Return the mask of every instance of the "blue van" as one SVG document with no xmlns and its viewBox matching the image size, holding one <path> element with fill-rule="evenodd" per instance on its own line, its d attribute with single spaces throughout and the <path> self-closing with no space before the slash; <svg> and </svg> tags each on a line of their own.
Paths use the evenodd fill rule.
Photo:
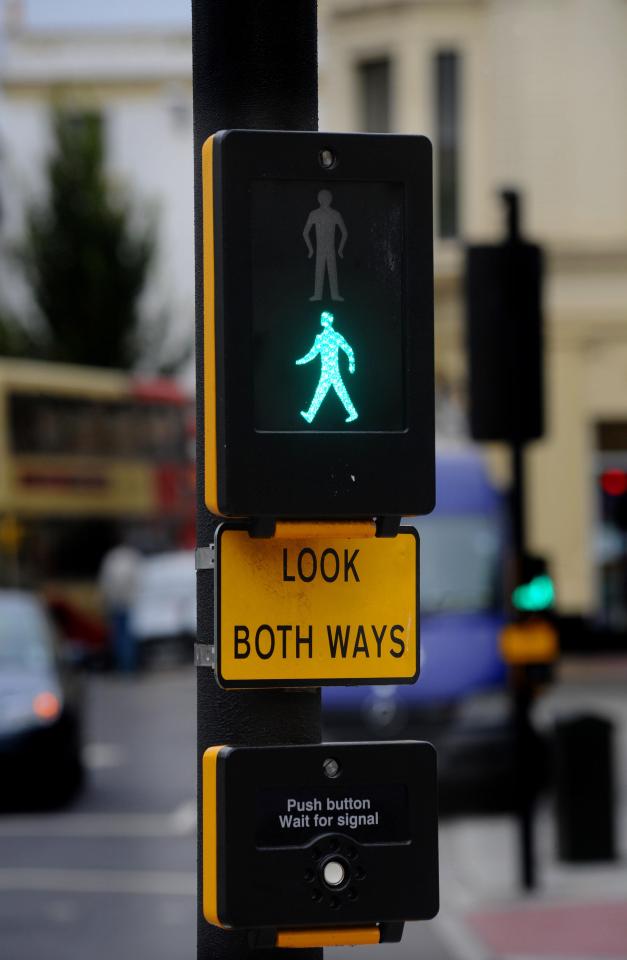
<svg viewBox="0 0 627 960">
<path fill-rule="evenodd" d="M 405 519 L 419 530 L 421 547 L 421 673 L 416 685 L 324 688 L 323 700 L 325 735 L 331 739 L 380 739 L 406 737 L 431 740 L 438 749 L 442 808 L 503 809 L 511 804 L 512 745 L 505 668 L 498 651 L 498 637 L 504 621 L 502 575 L 506 539 L 505 498 L 491 485 L 483 460 L 475 450 L 465 448 L 437 455 L 437 507 L 431 516 Z"/>
</svg>

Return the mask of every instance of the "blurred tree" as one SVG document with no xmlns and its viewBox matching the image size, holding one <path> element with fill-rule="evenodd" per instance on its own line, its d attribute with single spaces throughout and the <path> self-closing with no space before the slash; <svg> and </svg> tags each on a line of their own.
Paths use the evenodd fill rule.
<svg viewBox="0 0 627 960">
<path fill-rule="evenodd" d="M 19 253 L 38 311 L 37 349 L 28 351 L 50 360 L 108 367 L 129 368 L 145 357 L 147 332 L 141 318 L 140 303 L 155 250 L 154 223 L 133 224 L 133 211 L 127 199 L 112 188 L 105 175 L 102 123 L 98 114 L 56 112 L 53 117 L 54 146 L 47 165 L 48 190 L 46 199 L 27 210 L 25 240 Z M 151 341 L 163 344 L 165 317 L 151 325 Z M 20 341 L 10 331 L 16 329 L 14 324 L 5 325 L 9 346 L 20 348 Z M 0 353 L 3 346 L 0 332 Z"/>
<path fill-rule="evenodd" d="M 23 328 L 14 320 L 10 316 L 0 313 L 0 357 L 4 356 L 15 357 L 35 356 L 37 353 L 37 346 Z"/>
</svg>

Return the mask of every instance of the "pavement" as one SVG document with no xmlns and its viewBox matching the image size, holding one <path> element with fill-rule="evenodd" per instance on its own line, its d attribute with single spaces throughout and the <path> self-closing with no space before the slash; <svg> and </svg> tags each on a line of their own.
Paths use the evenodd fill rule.
<svg viewBox="0 0 627 960">
<path fill-rule="evenodd" d="M 195 676 L 189 668 L 168 668 L 144 674 L 136 681 L 104 676 L 87 677 L 86 758 L 89 769 L 88 788 L 71 809 L 61 813 L 1 816 L 0 821 L 0 959 L 5 960 L 111 960 L 181 960 L 195 957 Z M 538 813 L 536 844 L 539 886 L 532 894 L 521 895 L 517 880 L 517 836 L 514 822 L 508 817 L 462 817 L 442 822 L 440 833 L 441 875 L 441 911 L 435 921 L 408 925 L 401 945 L 325 950 L 327 960 L 522 960 L 627 960 L 627 661 L 616 661 L 609 666 L 570 664 L 563 669 L 559 685 L 542 704 L 537 722 L 550 725 L 558 714 L 589 710 L 610 717 L 616 726 L 618 841 L 620 857 L 616 863 L 581 865 L 560 864 L 555 854 L 555 826 L 551 807 L 546 803 Z"/>
<path fill-rule="evenodd" d="M 530 960 L 535 957 L 550 960 L 627 960 L 627 657 L 611 660 L 569 660 L 562 665 L 555 688 L 540 702 L 536 717 L 539 727 L 550 728 L 556 719 L 586 713 L 605 717 L 614 725 L 614 740 L 617 860 L 610 863 L 564 863 L 557 856 L 556 821 L 552 804 L 546 799 L 537 812 L 535 842 L 537 889 L 523 895 L 519 886 L 518 830 L 511 817 L 463 818 L 441 825 L 440 840 L 442 907 L 434 925 L 458 960 Z"/>
</svg>

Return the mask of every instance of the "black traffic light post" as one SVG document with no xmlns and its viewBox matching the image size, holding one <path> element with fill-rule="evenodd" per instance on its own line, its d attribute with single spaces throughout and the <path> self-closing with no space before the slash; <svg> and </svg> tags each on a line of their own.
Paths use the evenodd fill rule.
<svg viewBox="0 0 627 960">
<path fill-rule="evenodd" d="M 470 381 L 470 425 L 473 438 L 480 441 L 505 442 L 510 449 L 511 481 L 509 500 L 511 547 L 507 586 L 509 597 L 524 580 L 527 565 L 525 455 L 526 443 L 543 435 L 544 427 L 543 328 L 541 303 L 542 253 L 541 248 L 524 240 L 521 234 L 519 194 L 508 189 L 502 193 L 506 225 L 505 237 L 500 244 L 472 246 L 468 249 L 466 287 Z M 523 888 L 529 890 L 535 886 L 533 819 L 537 786 L 535 739 L 530 717 L 535 687 L 534 666 L 517 662 L 510 667 L 515 760 L 515 790 L 520 843 L 520 877 Z M 520 618 L 510 600 L 509 609 L 515 620 Z"/>
<path fill-rule="evenodd" d="M 512 668 L 512 705 L 514 732 L 516 805 L 519 827 L 520 881 L 525 890 L 532 890 L 536 885 L 536 875 L 534 841 L 534 814 L 536 798 L 536 776 L 533 748 L 534 736 L 530 715 L 533 698 L 533 689 L 528 670 L 526 666 L 516 666 Z M 527 554 L 526 531 L 526 506 L 525 439 L 519 435 L 512 438 L 510 444 L 511 479 L 510 496 L 510 508 L 512 547 L 512 583 L 514 587 L 521 583 Z M 519 196 L 511 190 L 502 193 L 506 209 L 507 244 L 521 243 Z M 538 382 L 529 386 L 540 394 L 541 368 L 541 354 L 539 350 L 538 368 L 528 372 Z M 541 418 L 542 403 L 540 399 L 538 414 Z"/>
<path fill-rule="evenodd" d="M 520 881 L 525 890 L 535 889 L 536 881 L 534 846 L 534 812 L 536 796 L 536 772 L 534 762 L 534 735 L 530 715 L 533 698 L 533 690 L 528 667 L 520 665 L 511 667 L 512 702 L 515 760 L 515 785 L 516 807 L 519 826 L 520 861 Z M 511 471 L 510 508 L 512 535 L 513 585 L 520 584 L 526 555 L 526 538 L 524 444 L 518 440 L 510 443 L 511 459 Z"/>
<path fill-rule="evenodd" d="M 204 400 L 202 199 L 201 154 L 204 141 L 218 129 L 237 128 L 317 130 L 317 13 L 315 0 L 292 0 L 291 4 L 267 0 L 192 0 L 193 58 L 197 369 L 197 541 L 201 556 L 209 554 L 218 520 L 205 508 L 204 493 L 205 472 L 203 434 Z M 268 691 L 225 692 L 216 685 L 212 671 L 201 665 L 197 670 L 197 733 L 198 781 L 200 785 L 202 756 L 209 746 L 228 743 L 255 745 L 315 743 L 320 741 L 320 691 Z M 224 960 L 247 957 L 253 953 L 246 933 L 225 931 L 206 922 L 202 912 L 202 817 L 199 797 L 198 866 L 198 960 Z M 213 578 L 209 568 L 198 571 L 198 641 L 212 646 L 214 639 L 214 611 Z M 322 956 L 321 949 L 289 950 L 264 951 L 264 956 L 298 956 L 300 960 L 313 960 Z"/>
</svg>

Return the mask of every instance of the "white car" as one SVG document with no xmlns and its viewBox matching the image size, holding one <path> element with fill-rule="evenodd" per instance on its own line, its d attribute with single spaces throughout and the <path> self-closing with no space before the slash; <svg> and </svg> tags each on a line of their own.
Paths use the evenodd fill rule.
<svg viewBox="0 0 627 960">
<path fill-rule="evenodd" d="M 144 558 L 140 565 L 135 600 L 131 608 L 130 619 L 130 628 L 139 644 L 164 644 L 174 641 L 189 645 L 189 656 L 192 657 L 192 644 L 196 634 L 196 584 L 194 551 L 187 550 L 164 553 Z"/>
</svg>

